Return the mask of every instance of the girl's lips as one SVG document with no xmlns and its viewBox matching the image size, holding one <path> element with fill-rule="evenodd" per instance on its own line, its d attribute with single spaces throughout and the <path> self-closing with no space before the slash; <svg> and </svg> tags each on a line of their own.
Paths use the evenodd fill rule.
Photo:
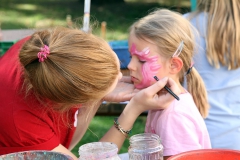
<svg viewBox="0 0 240 160">
<path fill-rule="evenodd" d="M 133 82 L 137 82 L 138 80 L 138 79 L 132 76 L 131 77 L 131 81 Z"/>
</svg>

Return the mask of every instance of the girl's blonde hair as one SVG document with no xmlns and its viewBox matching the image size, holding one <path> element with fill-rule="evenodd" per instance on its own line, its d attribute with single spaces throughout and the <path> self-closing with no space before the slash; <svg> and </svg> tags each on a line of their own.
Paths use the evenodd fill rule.
<svg viewBox="0 0 240 160">
<path fill-rule="evenodd" d="M 27 93 L 31 92 L 42 102 L 50 102 L 55 106 L 57 110 L 64 111 L 68 110 L 75 105 L 84 104 L 93 104 L 100 100 L 104 97 L 107 91 L 116 79 L 120 69 L 118 66 L 115 54 L 109 46 L 107 42 L 89 33 L 85 33 L 78 29 L 72 29 L 61 27 L 53 28 L 55 29 L 39 31 L 33 34 L 29 40 L 25 43 L 20 52 L 19 58 L 23 68 L 24 81 Z M 44 45 L 49 45 L 50 53 L 44 61 L 40 63 L 37 54 Z"/>
<path fill-rule="evenodd" d="M 130 29 L 130 32 L 134 34 L 137 38 L 154 42 L 161 52 L 163 57 L 171 58 L 181 42 L 182 41 L 184 42 L 184 46 L 181 53 L 178 57 L 182 59 L 183 63 L 183 66 L 179 74 L 180 78 L 180 83 L 183 84 L 184 82 L 184 77 L 186 76 L 187 86 L 188 91 L 192 94 L 195 103 L 199 111 L 204 118 L 206 117 L 208 113 L 209 105 L 207 99 L 207 94 L 204 83 L 197 70 L 193 67 L 190 73 L 186 75 L 186 74 L 186 73 L 191 66 L 194 50 L 195 44 L 195 40 L 193 31 L 193 27 L 187 19 L 183 18 L 181 14 L 165 9 L 157 9 L 148 15 L 142 18 L 133 24 Z"/>
<path fill-rule="evenodd" d="M 208 20 L 206 36 L 206 43 L 207 57 L 210 64 L 217 68 L 219 68 L 221 64 L 228 67 L 229 70 L 233 70 L 240 67 L 240 46 L 239 48 L 240 40 L 240 0 L 198 0 L 198 8 L 197 13 L 204 12 L 208 13 Z"/>
</svg>

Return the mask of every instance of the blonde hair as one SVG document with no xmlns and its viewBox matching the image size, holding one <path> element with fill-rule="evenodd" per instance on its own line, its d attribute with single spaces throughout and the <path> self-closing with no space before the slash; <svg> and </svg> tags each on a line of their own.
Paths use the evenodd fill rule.
<svg viewBox="0 0 240 160">
<path fill-rule="evenodd" d="M 115 80 L 119 72 L 119 70 L 115 54 L 109 46 L 107 42 L 89 33 L 85 33 L 78 29 L 72 29 L 60 27 L 53 28 L 55 29 L 39 31 L 33 34 L 29 40 L 25 43 L 20 52 L 19 58 L 23 67 L 24 75 L 24 82 L 26 87 L 27 93 L 32 92 L 42 102 L 50 101 L 53 106 L 57 106 L 56 109 L 62 111 L 68 110 L 75 105 L 92 103 L 93 105 L 102 98 L 103 98 L 109 88 Z M 49 46 L 50 53 L 44 61 L 45 62 L 39 62 L 37 55 L 40 50 L 39 49 L 45 45 Z"/>
<path fill-rule="evenodd" d="M 206 44 L 207 56 L 209 63 L 215 67 L 215 68 L 219 68 L 221 64 L 228 67 L 229 70 L 233 70 L 240 67 L 240 46 L 239 48 L 240 40 L 240 0 L 199 0 L 198 5 L 198 9 L 197 13 L 204 12 L 208 12 L 208 20 L 206 38 Z"/>
<path fill-rule="evenodd" d="M 171 58 L 181 42 L 182 41 L 184 42 L 184 46 L 181 53 L 178 57 L 182 59 L 183 63 L 183 66 L 180 72 L 180 77 L 179 81 L 183 85 L 185 74 L 187 79 L 187 87 L 188 91 L 192 94 L 194 101 L 199 111 L 204 118 L 206 117 L 208 113 L 209 105 L 207 99 L 207 94 L 204 83 L 197 70 L 193 67 L 191 72 L 186 75 L 186 73 L 191 66 L 195 44 L 194 34 L 193 32 L 193 28 L 187 19 L 183 18 L 181 14 L 165 9 L 157 9 L 148 15 L 139 20 L 132 25 L 129 31 L 134 34 L 137 38 L 145 40 L 151 40 L 158 47 L 161 52 L 162 56 L 168 59 Z"/>
</svg>

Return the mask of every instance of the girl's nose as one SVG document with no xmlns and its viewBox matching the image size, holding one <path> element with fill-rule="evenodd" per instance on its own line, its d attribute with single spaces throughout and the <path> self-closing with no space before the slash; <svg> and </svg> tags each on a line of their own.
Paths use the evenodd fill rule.
<svg viewBox="0 0 240 160">
<path fill-rule="evenodd" d="M 127 67 L 128 67 L 129 70 L 135 70 L 134 63 L 133 64 L 133 59 L 131 59 Z"/>
</svg>

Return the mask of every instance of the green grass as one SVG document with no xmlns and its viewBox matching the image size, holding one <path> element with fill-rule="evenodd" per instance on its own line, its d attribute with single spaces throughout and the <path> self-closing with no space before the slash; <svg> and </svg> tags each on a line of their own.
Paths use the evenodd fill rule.
<svg viewBox="0 0 240 160">
<path fill-rule="evenodd" d="M 99 141 L 99 140 L 110 128 L 113 124 L 114 116 L 95 116 L 95 117 L 91 122 L 89 128 L 85 134 L 82 139 L 78 144 L 72 151 L 77 157 L 79 156 L 78 151 L 79 147 L 84 144 L 87 143 Z M 139 116 L 134 125 L 132 131 L 131 135 L 137 134 L 139 133 L 143 133 L 144 131 L 145 124 L 146 120 L 146 116 Z M 123 153 L 127 152 L 129 144 L 129 140 L 126 139 L 123 145 L 123 146 L 119 152 L 119 153 Z"/>
<path fill-rule="evenodd" d="M 57 25 L 66 26 L 66 16 L 71 15 L 73 21 L 76 26 L 80 29 L 82 25 L 82 21 L 84 10 L 84 5 L 83 0 L 16 0 L 1 0 L 0 11 L 0 21 L 2 29 L 12 29 L 39 28 L 43 28 L 55 26 Z M 107 22 L 107 27 L 106 40 L 120 40 L 127 39 L 127 31 L 130 25 L 136 20 L 146 15 L 150 11 L 155 8 L 167 8 L 173 10 L 179 10 L 178 1 L 174 0 L 168 1 L 159 0 L 154 2 L 149 3 L 144 2 L 150 0 L 128 0 L 124 3 L 91 4 L 90 14 L 91 16 L 91 22 L 94 34 L 100 35 L 100 25 L 102 21 Z M 181 0 L 181 12 L 184 13 L 190 11 L 190 0 Z"/>
</svg>

